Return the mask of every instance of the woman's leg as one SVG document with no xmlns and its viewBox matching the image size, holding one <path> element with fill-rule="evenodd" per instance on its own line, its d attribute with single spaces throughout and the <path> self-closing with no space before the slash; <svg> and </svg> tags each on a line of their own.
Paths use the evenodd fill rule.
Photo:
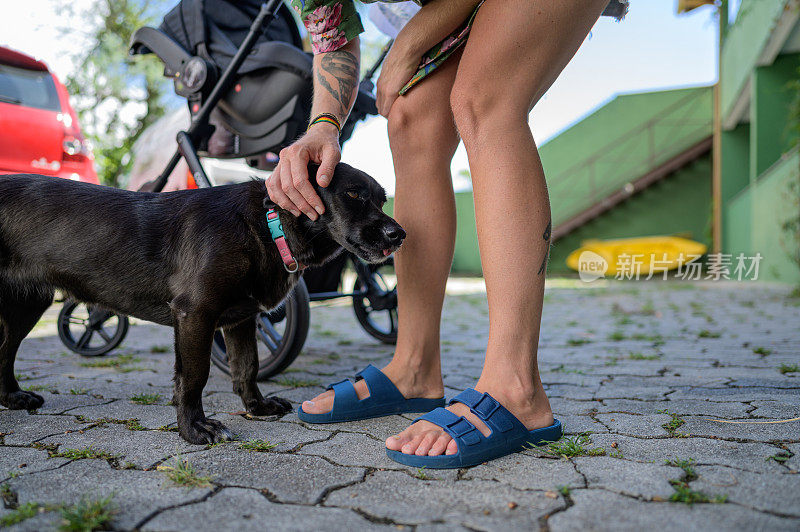
<svg viewBox="0 0 800 532">
<path fill-rule="evenodd" d="M 446 281 L 452 264 L 456 225 L 456 216 L 450 169 L 450 163 L 458 143 L 449 97 L 456 74 L 459 57 L 452 57 L 405 96 L 398 98 L 392 107 L 389 117 L 389 136 L 396 176 L 395 208 L 394 215 L 408 235 L 394 259 L 398 280 L 398 340 L 394 358 L 383 371 L 406 397 L 438 398 L 443 396 L 439 345 L 440 323 Z M 307 413 L 324 413 L 332 409 L 334 392 L 328 391 L 301 406 Z M 358 395 L 362 399 L 368 395 L 368 389 L 362 380 L 354 384 Z"/>
<path fill-rule="evenodd" d="M 473 184 L 478 235 L 489 306 L 490 330 L 483 372 L 475 387 L 479 392 L 488 392 L 515 415 L 530 429 L 552 425 L 553 416 L 538 373 L 537 353 L 546 264 L 550 235 L 550 210 L 544 174 L 528 123 L 528 111 L 544 93 L 575 53 L 609 0 L 486 0 L 478 14 L 462 57 L 451 97 L 451 103 L 456 123 L 468 153 Z M 387 447 L 410 454 L 425 455 L 454 454 L 458 447 L 441 428 L 427 422 L 418 422 L 400 434 L 387 439 Z M 465 405 L 456 404 L 448 408 L 458 415 L 463 415 L 486 434 L 490 431 Z"/>
</svg>

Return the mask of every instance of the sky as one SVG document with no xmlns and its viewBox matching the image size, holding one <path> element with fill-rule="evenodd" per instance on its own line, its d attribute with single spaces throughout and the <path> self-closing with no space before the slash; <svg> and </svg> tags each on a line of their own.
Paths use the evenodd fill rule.
<svg viewBox="0 0 800 532">
<path fill-rule="evenodd" d="M 621 23 L 605 16 L 600 19 L 571 62 L 531 113 L 530 124 L 537 143 L 542 144 L 620 94 L 710 84 L 716 80 L 716 61 L 717 25 L 712 9 L 708 7 L 680 16 L 675 14 L 676 0 L 631 0 L 630 13 Z M 63 80 L 73 68 L 68 55 L 84 45 L 81 22 L 64 14 L 59 0 L 30 0 L 23 2 L 0 0 L 4 4 L 0 25 L 0 45 L 10 46 L 43 60 Z M 343 150 L 343 160 L 375 176 L 391 193 L 393 189 L 393 171 L 386 133 L 386 121 L 380 117 L 374 117 L 361 124 Z M 469 188 L 469 181 L 457 175 L 469 165 L 462 145 L 453 160 L 454 183 L 457 189 Z M 364 16 L 368 39 L 381 40 L 380 35 Z M 92 0 L 72 0 L 71 5 L 78 7 L 91 4 Z M 75 27 L 75 31 L 66 33 L 54 29 L 63 26 Z"/>
</svg>

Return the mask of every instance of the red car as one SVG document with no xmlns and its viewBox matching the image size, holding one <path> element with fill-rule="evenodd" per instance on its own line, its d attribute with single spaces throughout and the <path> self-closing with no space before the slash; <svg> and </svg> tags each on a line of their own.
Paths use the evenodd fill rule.
<svg viewBox="0 0 800 532">
<path fill-rule="evenodd" d="M 0 47 L 0 174 L 19 173 L 35 173 L 94 183 L 98 183 L 91 150 L 79 127 L 76 113 L 70 105 L 66 88 L 48 68 L 45 64 L 27 55 L 4 47 Z"/>
</svg>

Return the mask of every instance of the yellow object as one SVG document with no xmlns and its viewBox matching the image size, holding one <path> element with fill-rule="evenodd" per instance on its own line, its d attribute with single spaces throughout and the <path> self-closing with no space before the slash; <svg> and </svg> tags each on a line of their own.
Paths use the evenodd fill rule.
<svg viewBox="0 0 800 532">
<path fill-rule="evenodd" d="M 698 258 L 706 252 L 707 248 L 704 244 L 684 238 L 673 236 L 651 236 L 609 240 L 588 240 L 583 242 L 581 247 L 570 254 L 566 260 L 567 266 L 576 271 L 586 270 L 586 265 L 592 261 L 604 261 L 608 268 L 601 272 L 609 277 L 615 275 L 621 270 L 631 273 L 648 274 L 651 270 L 656 273 L 675 269 Z"/>
<path fill-rule="evenodd" d="M 712 5 L 716 4 L 714 0 L 678 0 L 678 6 L 677 10 L 678 14 L 684 13 L 688 12 L 705 5 Z"/>
</svg>

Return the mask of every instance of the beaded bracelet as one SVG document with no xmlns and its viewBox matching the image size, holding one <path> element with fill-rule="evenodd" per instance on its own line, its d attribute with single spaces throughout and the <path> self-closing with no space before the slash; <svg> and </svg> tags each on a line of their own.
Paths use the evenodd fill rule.
<svg viewBox="0 0 800 532">
<path fill-rule="evenodd" d="M 341 125 L 338 119 L 334 114 L 330 113 L 321 113 L 314 118 L 309 124 L 307 131 L 314 125 L 320 123 L 328 123 L 334 125 L 337 129 L 340 134 L 341 132 Z"/>
</svg>

